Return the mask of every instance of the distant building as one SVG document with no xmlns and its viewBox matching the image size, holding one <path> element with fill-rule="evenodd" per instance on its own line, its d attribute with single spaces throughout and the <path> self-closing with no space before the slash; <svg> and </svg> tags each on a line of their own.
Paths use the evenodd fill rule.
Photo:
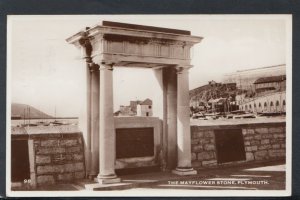
<svg viewBox="0 0 300 200">
<path fill-rule="evenodd" d="M 147 99 L 137 105 L 137 116 L 151 116 L 153 115 L 152 106 L 152 100 L 151 100 L 147 98 Z"/>
<path fill-rule="evenodd" d="M 224 76 L 223 81 L 225 83 L 236 83 L 239 90 L 240 89 L 246 90 L 250 90 L 254 91 L 253 85 L 255 81 L 261 78 L 268 76 L 275 76 L 286 75 L 286 65 L 284 64 L 280 64 L 282 65 L 278 65 L 263 67 L 257 68 L 237 71 L 233 73 L 229 73 Z"/>
<path fill-rule="evenodd" d="M 255 93 L 252 97 L 248 97 L 244 94 L 240 95 L 237 99 L 240 106 L 240 110 L 251 112 L 281 112 L 286 113 L 286 78 L 285 74 L 280 76 L 270 76 L 259 78 L 254 82 Z"/>
<path fill-rule="evenodd" d="M 128 106 L 121 105 L 119 110 L 113 114 L 116 116 L 151 116 L 153 115 L 152 106 L 152 100 L 151 100 L 147 98 L 143 101 L 138 100 L 134 101 L 130 101 L 130 105 Z"/>
<path fill-rule="evenodd" d="M 286 76 L 284 75 L 280 75 L 282 76 L 275 76 L 265 77 L 257 79 L 254 83 L 255 91 L 256 93 L 260 93 L 270 91 L 285 91 L 286 83 Z"/>
</svg>

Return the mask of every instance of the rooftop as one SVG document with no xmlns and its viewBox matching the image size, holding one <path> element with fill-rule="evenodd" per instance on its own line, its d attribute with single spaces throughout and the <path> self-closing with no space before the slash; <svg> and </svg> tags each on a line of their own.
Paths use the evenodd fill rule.
<svg viewBox="0 0 300 200">
<path fill-rule="evenodd" d="M 255 81 L 254 84 L 266 83 L 275 82 L 280 82 L 286 80 L 286 75 L 282 75 L 278 76 L 273 76 L 260 78 Z"/>
</svg>

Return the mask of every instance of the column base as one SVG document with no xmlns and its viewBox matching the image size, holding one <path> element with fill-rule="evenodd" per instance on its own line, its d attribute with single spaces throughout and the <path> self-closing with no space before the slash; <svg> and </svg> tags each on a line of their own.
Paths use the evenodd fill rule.
<svg viewBox="0 0 300 200">
<path fill-rule="evenodd" d="M 107 184 L 120 183 L 121 181 L 122 180 L 115 175 L 109 176 L 101 176 L 97 175 L 99 176 L 94 179 L 94 180 L 99 183 L 102 184 Z"/>
<path fill-rule="evenodd" d="M 197 173 L 197 171 L 192 168 L 177 168 L 174 170 L 172 170 L 172 173 L 183 176 L 190 175 L 196 175 Z"/>
</svg>

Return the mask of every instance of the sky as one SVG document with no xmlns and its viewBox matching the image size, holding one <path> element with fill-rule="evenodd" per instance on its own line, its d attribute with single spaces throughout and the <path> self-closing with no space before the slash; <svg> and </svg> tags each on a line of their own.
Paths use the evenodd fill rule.
<svg viewBox="0 0 300 200">
<path fill-rule="evenodd" d="M 8 85 L 10 102 L 28 104 L 51 115 L 56 111 L 56 115 L 61 117 L 72 116 L 78 116 L 80 104 L 79 98 L 83 98 L 80 93 L 83 79 L 82 70 L 85 64 L 80 55 L 80 51 L 74 46 L 67 43 L 66 39 L 88 26 L 94 26 L 103 20 L 188 30 L 195 36 L 200 36 L 204 39 L 192 48 L 191 55 L 193 68 L 189 69 L 189 84 L 190 90 L 205 84 L 211 80 L 221 82 L 224 74 L 246 69 L 282 64 L 286 64 L 289 30 L 290 16 L 286 15 L 138 15 L 109 15 L 59 16 L 23 16 L 8 16 Z M 152 70 L 148 69 L 135 69 L 116 67 L 113 72 L 114 96 L 114 111 L 118 110 L 120 105 L 129 105 L 129 100 L 142 100 L 146 98 L 156 99 L 157 92 L 159 86 Z"/>
</svg>

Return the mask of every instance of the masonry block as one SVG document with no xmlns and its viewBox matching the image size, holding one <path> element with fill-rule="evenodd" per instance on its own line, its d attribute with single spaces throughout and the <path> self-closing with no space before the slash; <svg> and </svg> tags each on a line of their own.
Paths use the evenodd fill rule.
<svg viewBox="0 0 300 200">
<path fill-rule="evenodd" d="M 214 137 L 214 131 L 208 130 L 210 131 L 205 131 L 204 134 L 205 137 L 209 138 L 210 137 Z"/>
<path fill-rule="evenodd" d="M 58 146 L 58 142 L 60 142 L 56 139 L 54 140 L 42 140 L 40 145 L 43 147 L 49 147 Z"/>
<path fill-rule="evenodd" d="M 259 134 L 258 134 L 254 136 L 254 137 L 255 140 L 259 140 L 263 137 Z"/>
<path fill-rule="evenodd" d="M 82 143 L 82 138 L 80 136 L 78 139 L 78 144 L 81 145 L 82 145 L 83 141 Z"/>
<path fill-rule="evenodd" d="M 51 162 L 51 157 L 50 156 L 38 155 L 36 157 L 36 163 L 39 164 L 46 164 Z"/>
<path fill-rule="evenodd" d="M 273 138 L 273 135 L 269 133 L 268 134 L 264 134 L 260 137 L 263 139 L 269 139 Z"/>
<path fill-rule="evenodd" d="M 63 165 L 46 165 L 44 166 L 37 166 L 37 174 L 42 174 L 57 173 L 62 173 L 66 170 L 65 169 Z"/>
<path fill-rule="evenodd" d="M 278 133 L 280 134 L 275 134 L 272 136 L 276 139 L 277 138 L 285 138 L 286 137 L 285 134 L 281 133 L 283 134 Z"/>
<path fill-rule="evenodd" d="M 215 157 L 215 155 L 213 151 L 209 151 L 211 152 L 204 152 L 198 153 L 197 157 L 199 161 L 206 160 L 214 159 Z"/>
<path fill-rule="evenodd" d="M 271 149 L 273 147 L 269 144 L 264 144 L 266 145 L 262 145 L 258 147 L 258 151 L 259 150 Z"/>
<path fill-rule="evenodd" d="M 252 145 L 259 145 L 260 144 L 260 140 L 251 140 L 250 143 Z"/>
<path fill-rule="evenodd" d="M 246 146 L 245 149 L 246 152 L 257 151 L 258 147 L 256 146 Z"/>
<path fill-rule="evenodd" d="M 261 139 L 261 144 L 269 144 L 270 142 L 270 140 L 268 139 L 263 139 L 262 141 Z"/>
<path fill-rule="evenodd" d="M 73 153 L 73 160 L 76 161 L 82 161 L 83 159 L 83 154 L 79 153 L 75 153 L 74 155 Z"/>
<path fill-rule="evenodd" d="M 255 128 L 255 132 L 261 134 L 269 133 L 268 132 L 268 128 Z"/>
<path fill-rule="evenodd" d="M 268 151 L 266 150 L 262 150 L 260 151 L 254 152 L 255 161 L 256 160 L 262 160 L 267 158 L 268 156 Z"/>
<path fill-rule="evenodd" d="M 247 129 L 242 129 L 242 133 L 244 136 L 247 135 Z"/>
<path fill-rule="evenodd" d="M 69 139 L 67 140 L 61 140 L 60 143 L 61 146 L 73 146 L 77 145 L 77 139 Z"/>
<path fill-rule="evenodd" d="M 65 148 L 59 147 L 51 147 L 53 148 L 47 147 L 44 148 L 40 147 L 42 148 L 38 148 L 36 152 L 36 154 L 56 154 L 63 153 L 65 152 Z"/>
<path fill-rule="evenodd" d="M 198 144 L 198 140 L 196 139 L 192 139 L 191 141 L 191 145 L 195 145 Z"/>
<path fill-rule="evenodd" d="M 73 158 L 71 154 L 55 154 L 52 156 L 52 160 L 54 163 L 58 163 L 67 161 L 71 161 Z"/>
<path fill-rule="evenodd" d="M 64 165 L 65 172 L 71 172 L 80 171 L 84 170 L 84 166 L 82 162 L 78 163 L 69 163 Z"/>
<path fill-rule="evenodd" d="M 246 136 L 245 135 L 244 140 L 253 140 L 254 137 L 252 136 Z"/>
<path fill-rule="evenodd" d="M 81 148 L 78 146 L 73 146 L 75 147 L 70 147 L 66 148 L 66 153 L 71 153 L 80 152 Z"/>
<path fill-rule="evenodd" d="M 283 129 L 285 128 L 281 127 L 270 127 L 269 129 L 269 133 L 282 133 L 285 131 Z"/>
<path fill-rule="evenodd" d="M 192 161 L 195 161 L 197 158 L 197 154 L 196 153 L 192 153 L 191 155 L 192 159 Z"/>
<path fill-rule="evenodd" d="M 202 152 L 203 150 L 203 146 L 201 145 L 193 145 L 192 148 L 192 152 Z"/>
<path fill-rule="evenodd" d="M 215 150 L 215 148 L 214 144 L 205 144 L 204 147 L 205 150 L 208 151 Z"/>
<path fill-rule="evenodd" d="M 280 148 L 280 144 L 273 144 L 272 147 L 274 149 L 279 149 Z"/>
<path fill-rule="evenodd" d="M 199 140 L 199 144 L 201 145 L 205 144 L 209 144 L 211 142 L 209 141 L 211 140 L 202 138 L 200 139 Z"/>
<path fill-rule="evenodd" d="M 203 138 L 204 134 L 202 131 L 200 132 L 196 132 L 194 135 L 195 138 Z"/>
<path fill-rule="evenodd" d="M 246 146 L 250 146 L 250 141 L 245 141 L 244 144 Z"/>
<path fill-rule="evenodd" d="M 283 149 L 272 149 L 270 150 L 269 151 L 269 156 L 272 157 L 285 157 L 285 150 Z"/>
<path fill-rule="evenodd" d="M 247 130 L 247 134 L 251 135 L 254 134 L 255 134 L 255 133 L 254 129 L 245 129 Z"/>
<path fill-rule="evenodd" d="M 250 161 L 254 160 L 254 154 L 250 152 L 246 152 L 246 160 L 248 161 Z"/>
</svg>

